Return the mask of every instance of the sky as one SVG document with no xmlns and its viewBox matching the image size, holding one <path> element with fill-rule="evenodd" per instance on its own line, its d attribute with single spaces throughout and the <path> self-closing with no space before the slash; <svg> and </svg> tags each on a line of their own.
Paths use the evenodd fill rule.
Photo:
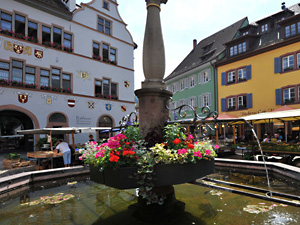
<svg viewBox="0 0 300 225">
<path fill-rule="evenodd" d="M 281 4 L 284 0 L 212 0 L 208 1 L 194 0 L 168 0 L 167 4 L 161 4 L 161 14 L 160 12 L 165 49 L 166 65 L 165 77 L 171 74 L 172 72 L 192 50 L 193 46 L 193 40 L 197 39 L 198 42 L 211 35 L 245 17 L 248 17 L 249 22 L 253 22 L 257 20 L 277 12 L 281 10 Z M 138 47 L 134 52 L 135 90 L 141 88 L 141 83 L 144 79 L 142 63 L 142 56 L 143 42 L 147 12 L 145 0 L 117 0 L 119 13 L 125 23 L 129 25 L 127 27 Z M 300 2 L 300 0 L 286 0 L 284 4 L 288 7 Z M 88 0 L 76 0 L 76 4 L 91 2 Z"/>
</svg>

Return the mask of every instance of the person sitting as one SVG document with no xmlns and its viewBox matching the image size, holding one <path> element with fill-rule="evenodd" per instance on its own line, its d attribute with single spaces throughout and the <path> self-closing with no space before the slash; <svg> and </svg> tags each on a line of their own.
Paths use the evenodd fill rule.
<svg viewBox="0 0 300 225">
<path fill-rule="evenodd" d="M 269 137 L 266 133 L 264 136 L 263 142 L 269 143 Z"/>
<path fill-rule="evenodd" d="M 62 140 L 64 139 L 60 139 L 56 142 L 58 142 L 58 144 L 55 149 L 55 150 L 53 151 L 58 152 L 58 150 L 63 154 L 63 158 L 65 167 L 69 167 L 71 163 L 71 151 L 68 144 L 67 143 Z"/>
</svg>

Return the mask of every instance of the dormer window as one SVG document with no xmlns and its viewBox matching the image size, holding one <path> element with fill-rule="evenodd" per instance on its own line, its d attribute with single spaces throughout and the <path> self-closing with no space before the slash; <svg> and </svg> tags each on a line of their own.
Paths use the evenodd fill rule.
<svg viewBox="0 0 300 225">
<path fill-rule="evenodd" d="M 247 31 L 245 32 L 243 32 L 242 36 L 244 36 L 250 33 Z"/>
<path fill-rule="evenodd" d="M 261 26 L 261 33 L 263 33 L 267 31 L 268 31 L 268 24 L 265 24 Z"/>
<path fill-rule="evenodd" d="M 296 35 L 297 31 L 296 28 L 296 24 L 292 24 L 285 27 L 285 36 L 286 38 Z M 300 31 L 300 23 L 299 21 L 297 25 L 298 29 L 298 34 Z"/>
<path fill-rule="evenodd" d="M 105 1 L 103 1 L 103 7 L 104 9 L 109 10 L 109 2 Z"/>
<path fill-rule="evenodd" d="M 242 42 L 244 43 L 241 43 L 237 45 L 230 47 L 230 56 L 233 56 L 241 53 L 246 52 L 246 42 Z"/>
</svg>

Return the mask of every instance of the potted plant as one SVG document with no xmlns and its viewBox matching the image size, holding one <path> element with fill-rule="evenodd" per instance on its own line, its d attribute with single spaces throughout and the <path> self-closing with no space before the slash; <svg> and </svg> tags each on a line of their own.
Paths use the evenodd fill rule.
<svg viewBox="0 0 300 225">
<path fill-rule="evenodd" d="M 198 178 L 211 173 L 214 171 L 214 158 L 216 154 L 214 150 L 218 148 L 218 146 L 213 147 L 209 141 L 203 141 L 199 142 L 195 141 L 192 135 L 185 135 L 177 124 L 173 125 L 168 125 L 165 129 L 164 142 L 156 144 L 154 147 L 147 148 L 137 127 L 130 126 L 122 133 L 108 139 L 108 141 L 100 145 L 95 142 L 87 143 L 86 148 L 80 158 L 90 165 L 91 180 L 109 186 L 121 189 L 135 188 L 139 186 L 139 195 L 151 202 L 156 199 L 150 191 L 155 187 L 170 185 L 188 182 L 192 181 Z"/>
</svg>

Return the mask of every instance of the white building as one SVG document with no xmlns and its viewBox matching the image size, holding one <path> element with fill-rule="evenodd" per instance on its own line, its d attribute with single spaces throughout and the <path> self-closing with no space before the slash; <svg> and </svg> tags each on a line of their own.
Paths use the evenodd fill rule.
<svg viewBox="0 0 300 225">
<path fill-rule="evenodd" d="M 48 127 L 82 127 L 117 126 L 122 117 L 134 111 L 134 74 L 133 55 L 135 44 L 124 22 L 118 12 L 118 5 L 116 0 L 93 0 L 86 4 L 76 5 L 74 0 L 1 0 L 0 9 L 0 150 L 11 148 L 31 150 L 39 137 L 17 137 L 16 131 L 20 129 L 34 129 Z M 75 143 L 85 143 L 88 139 L 88 134 L 80 134 L 75 136 Z M 95 138 L 99 138 L 99 133 L 94 133 Z M 65 140 L 69 141 L 70 137 L 66 135 Z"/>
</svg>

